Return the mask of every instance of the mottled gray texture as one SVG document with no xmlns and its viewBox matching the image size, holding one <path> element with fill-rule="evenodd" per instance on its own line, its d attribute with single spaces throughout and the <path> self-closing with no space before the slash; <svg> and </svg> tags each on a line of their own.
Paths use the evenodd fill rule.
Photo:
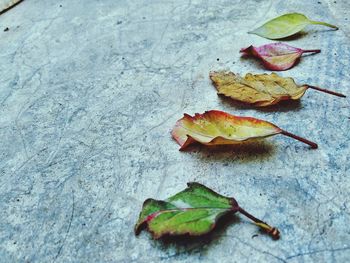
<svg viewBox="0 0 350 263">
<path fill-rule="evenodd" d="M 349 1 L 260 1 L 256 0 L 226 1 L 105 0 L 61 1 L 27 0 L 0 17 L 0 139 L 0 262 L 7 262 L 318 262 L 350 262 L 349 121 L 350 116 L 349 101 L 309 90 L 300 103 L 264 110 L 243 108 L 217 96 L 208 78 L 209 70 L 228 69 L 237 72 L 264 72 L 260 64 L 252 60 L 240 59 L 239 48 L 272 42 L 246 33 L 268 19 L 289 11 L 299 11 L 316 20 L 322 20 L 339 25 L 341 29 L 335 32 L 321 26 L 309 26 L 306 34 L 287 43 L 301 48 L 321 48 L 323 53 L 304 57 L 296 68 L 280 74 L 294 77 L 300 83 L 304 82 L 350 94 Z M 281 240 L 273 241 L 243 217 L 236 217 L 232 224 L 214 233 L 211 239 L 189 243 L 163 243 L 152 240 L 146 231 L 136 238 L 132 231 L 143 201 L 149 197 L 161 199 L 184 189 L 187 181 L 198 181 L 225 195 L 235 196 L 243 207 L 281 230 Z M 307 146 L 283 136 L 276 136 L 253 148 L 225 148 L 212 151 L 198 145 L 185 152 L 178 152 L 179 146 L 170 138 L 170 129 L 183 113 L 203 112 L 208 109 L 219 109 L 240 115 L 253 116 L 271 121 L 289 131 L 306 137 L 319 143 L 319 150 L 310 150 Z"/>
</svg>

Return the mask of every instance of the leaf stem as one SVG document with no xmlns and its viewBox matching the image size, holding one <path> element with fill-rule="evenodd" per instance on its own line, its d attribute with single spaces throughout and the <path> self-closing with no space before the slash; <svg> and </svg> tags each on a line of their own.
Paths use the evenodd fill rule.
<svg viewBox="0 0 350 263">
<path fill-rule="evenodd" d="M 293 134 L 288 132 L 284 130 L 282 130 L 281 134 L 285 135 L 292 138 L 300 141 L 311 146 L 312 149 L 317 149 L 318 147 L 319 146 L 315 143 L 306 139 Z"/>
<path fill-rule="evenodd" d="M 275 239 L 279 239 L 279 235 L 280 233 L 278 229 L 274 227 L 272 227 L 266 223 L 259 219 L 255 217 L 243 209 L 244 208 L 239 207 L 238 210 L 239 212 L 247 217 L 253 221 L 258 226 L 262 228 Z"/>
<path fill-rule="evenodd" d="M 307 85 L 307 87 L 312 89 L 320 91 L 326 93 L 340 97 L 344 97 L 345 99 L 346 95 L 339 93 L 329 90 L 321 88 L 314 86 Z"/>
<path fill-rule="evenodd" d="M 323 25 L 329 27 L 334 28 L 336 30 L 340 29 L 336 26 L 325 22 L 315 21 L 310 21 L 311 24 Z"/>
<path fill-rule="evenodd" d="M 302 53 L 308 53 L 312 52 L 316 53 L 320 53 L 322 51 L 319 49 L 313 49 L 311 50 L 302 50 Z"/>
</svg>

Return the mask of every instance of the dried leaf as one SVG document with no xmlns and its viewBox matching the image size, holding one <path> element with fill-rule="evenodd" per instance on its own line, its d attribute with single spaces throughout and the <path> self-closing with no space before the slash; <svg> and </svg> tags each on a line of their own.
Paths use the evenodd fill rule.
<svg viewBox="0 0 350 263">
<path fill-rule="evenodd" d="M 249 117 L 242 117 L 231 115 L 222 111 L 212 110 L 211 111 L 207 111 L 203 114 L 197 114 L 193 117 L 184 113 L 184 117 L 178 120 L 172 131 L 172 135 L 181 147 L 180 150 L 182 150 L 192 143 L 197 142 L 206 145 L 216 145 L 235 144 L 256 139 L 267 137 L 278 134 L 286 135 L 309 145 L 316 150 L 317 144 L 283 130 L 269 122 Z"/>
<path fill-rule="evenodd" d="M 188 234 L 192 236 L 199 236 L 207 233 L 214 229 L 218 219 L 226 214 L 239 212 L 249 218 L 258 226 L 275 238 L 279 238 L 279 233 L 278 229 L 270 226 L 266 223 L 254 217 L 240 207 L 235 199 L 223 196 L 206 187 L 198 183 L 187 183 L 189 187 L 164 201 L 151 199 L 147 199 L 144 203 L 138 221 L 135 226 L 135 234 L 139 234 L 143 226 L 147 226 L 148 230 L 152 233 L 153 237 L 157 239 L 165 235 L 181 235 Z"/>
<path fill-rule="evenodd" d="M 303 53 L 313 52 L 318 53 L 321 51 L 319 49 L 309 50 L 305 50 L 298 48 L 293 47 L 283 43 L 271 43 L 273 44 L 268 44 L 258 47 L 250 46 L 246 48 L 241 49 L 240 52 L 246 55 L 250 55 L 261 59 L 265 67 L 266 68 L 271 70 L 280 71 L 286 70 L 292 68 Z"/>
<path fill-rule="evenodd" d="M 313 24 L 317 24 L 327 26 L 333 28 L 337 30 L 339 27 L 323 22 L 313 21 L 308 19 L 305 15 L 298 13 L 290 13 L 275 18 L 267 22 L 260 27 L 248 33 L 255 34 L 265 38 L 272 39 L 279 39 L 294 35 L 304 29 L 308 25 Z"/>
<path fill-rule="evenodd" d="M 332 91 L 305 84 L 300 86 L 296 84 L 292 78 L 287 78 L 281 77 L 275 73 L 267 74 L 254 74 L 248 73 L 242 78 L 239 74 L 235 74 L 231 72 L 222 71 L 218 72 L 211 72 L 210 77 L 219 94 L 224 95 L 238 101 L 254 105 L 254 106 L 261 107 L 273 105 L 284 100 L 295 100 L 300 99 L 309 88 L 341 97 L 346 97 L 345 95 Z"/>
</svg>

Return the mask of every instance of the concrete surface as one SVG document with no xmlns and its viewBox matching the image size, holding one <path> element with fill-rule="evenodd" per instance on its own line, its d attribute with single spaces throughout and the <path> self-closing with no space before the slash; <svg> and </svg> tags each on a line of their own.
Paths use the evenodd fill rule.
<svg viewBox="0 0 350 263">
<path fill-rule="evenodd" d="M 61 1 L 26 0 L 0 17 L 0 115 L 0 212 L 0 262 L 346 262 L 350 262 L 349 121 L 349 100 L 309 91 L 300 102 L 264 110 L 240 107 L 217 96 L 208 78 L 209 70 L 228 69 L 237 72 L 264 72 L 260 64 L 252 60 L 240 59 L 239 49 L 251 44 L 260 45 L 271 41 L 245 33 L 269 19 L 286 12 L 299 11 L 316 20 L 323 20 L 341 26 L 337 32 L 321 26 L 308 26 L 306 33 L 287 43 L 298 47 L 323 49 L 321 54 L 304 57 L 296 68 L 280 74 L 293 77 L 300 83 L 308 83 L 350 94 L 349 1 L 261 1 L 255 0 L 227 1 L 184 1 L 146 0 L 124 1 L 107 0 Z M 136 238 L 132 229 L 144 200 L 150 197 L 161 199 L 184 189 L 188 181 L 200 182 L 223 194 L 235 197 L 245 209 L 281 229 L 281 240 L 274 241 L 243 217 L 235 217 L 230 224 L 220 229 L 204 240 L 169 242 L 154 241 L 146 231 Z M 202 112 L 208 109 L 218 109 L 240 115 L 253 116 L 271 121 L 283 128 L 319 143 L 319 150 L 311 150 L 305 145 L 282 136 L 277 136 L 253 147 L 223 148 L 212 150 L 197 145 L 186 152 L 179 152 L 169 133 L 176 120 L 186 113 Z"/>
</svg>

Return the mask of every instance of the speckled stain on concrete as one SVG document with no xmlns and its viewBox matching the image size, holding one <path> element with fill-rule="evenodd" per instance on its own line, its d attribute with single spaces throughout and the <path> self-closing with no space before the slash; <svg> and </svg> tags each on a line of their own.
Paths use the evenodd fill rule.
<svg viewBox="0 0 350 263">
<path fill-rule="evenodd" d="M 241 59 L 238 52 L 241 47 L 272 42 L 246 33 L 268 19 L 289 11 L 299 11 L 316 20 L 322 20 L 339 25 L 338 32 L 315 26 L 306 28 L 308 33 L 287 43 L 304 48 L 321 48 L 322 54 L 304 57 L 296 68 L 280 74 L 294 77 L 300 83 L 308 83 L 350 94 L 349 1 L 339 1 L 259 1 L 168 1 L 158 0 L 116 1 L 112 0 L 58 1 L 27 0 L 0 17 L 0 115 L 0 154 L 0 262 L 285 262 L 350 262 L 349 153 L 349 98 L 344 100 L 309 90 L 300 102 L 268 110 L 243 109 L 217 96 L 208 78 L 209 70 L 226 69 L 242 73 L 264 71 L 259 63 Z M 185 188 L 187 181 L 198 181 L 225 195 L 235 196 L 243 207 L 280 229 L 283 237 L 278 241 L 272 240 L 243 218 L 233 220 L 232 224 L 214 233 L 211 239 L 195 242 L 166 244 L 152 240 L 145 231 L 138 238 L 133 235 L 133 227 L 144 199 L 151 197 L 161 199 Z M 191 114 L 217 108 L 238 115 L 253 116 L 271 121 L 283 128 L 318 142 L 320 147 L 315 150 L 283 136 L 276 136 L 253 148 L 234 148 L 211 151 L 199 145 L 186 152 L 180 152 L 168 133 L 184 111 Z"/>
</svg>

